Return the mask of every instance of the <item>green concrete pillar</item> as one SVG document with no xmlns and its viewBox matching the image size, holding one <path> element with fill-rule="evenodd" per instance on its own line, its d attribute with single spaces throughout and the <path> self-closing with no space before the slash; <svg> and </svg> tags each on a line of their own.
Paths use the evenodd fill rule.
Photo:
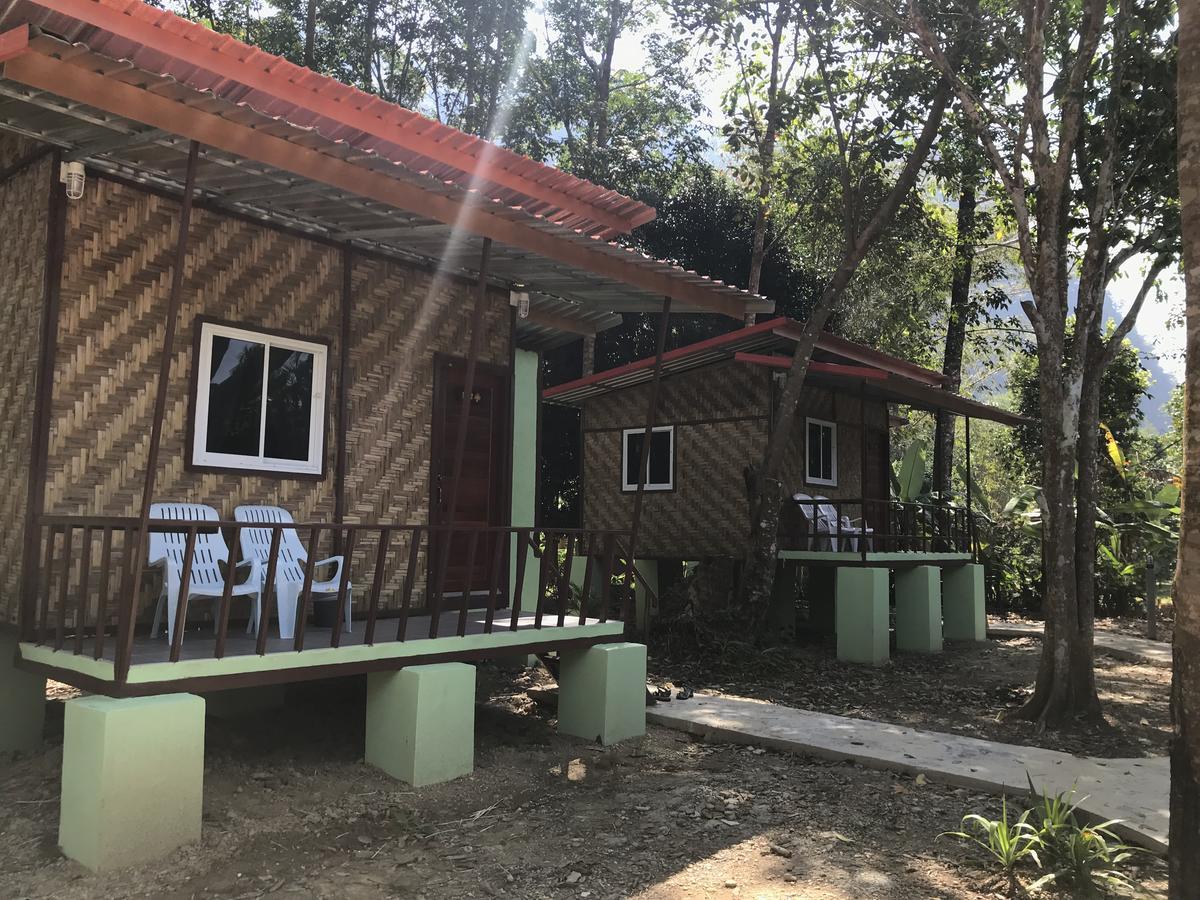
<svg viewBox="0 0 1200 900">
<path fill-rule="evenodd" d="M 566 651 L 561 652 L 558 709 L 558 731 L 593 741 L 605 746 L 645 734 L 646 672 L 646 646 L 634 643 L 599 644 L 584 650 Z"/>
<path fill-rule="evenodd" d="M 42 741 L 45 711 L 46 678 L 18 669 L 14 664 L 17 651 L 18 637 L 16 630 L 0 629 L 0 752 L 30 752 L 40 748 Z"/>
<path fill-rule="evenodd" d="M 399 671 L 368 674 L 365 761 L 416 788 L 454 779 L 473 772 L 476 668 L 463 662 L 412 666 Z"/>
<path fill-rule="evenodd" d="M 977 563 L 944 569 L 942 586 L 943 602 L 944 636 L 948 640 L 983 642 L 986 638 L 986 626 L 984 576 L 984 567 Z"/>
<path fill-rule="evenodd" d="M 206 714 L 212 718 L 229 719 L 243 717 L 284 707 L 287 690 L 287 684 L 278 684 L 207 692 L 203 694 L 206 705 Z"/>
<path fill-rule="evenodd" d="M 514 391 L 512 465 L 510 521 L 514 527 L 530 527 L 536 524 L 536 504 L 538 473 L 538 443 L 539 373 L 540 357 L 537 352 L 517 349 L 514 354 Z M 520 595 L 513 600 L 520 610 L 532 613 L 536 609 L 538 561 L 531 549 L 525 548 L 526 557 L 525 574 Z M 509 594 L 512 598 L 516 592 L 517 556 L 519 549 L 514 545 L 510 551 L 509 580 Z"/>
<path fill-rule="evenodd" d="M 73 699 L 65 704 L 59 843 L 63 853 L 94 871 L 109 871 L 162 858 L 180 846 L 200 839 L 204 757 L 204 699 L 188 693 L 121 699 L 96 696 Z"/>
<path fill-rule="evenodd" d="M 931 653 L 941 652 L 943 645 L 942 624 L 941 573 L 937 566 L 917 566 L 897 572 L 895 578 L 895 604 L 896 644 L 898 650 Z"/>
<path fill-rule="evenodd" d="M 838 567 L 836 577 L 836 601 L 837 656 L 839 660 L 883 666 L 889 659 L 889 595 L 888 570 L 883 568 Z"/>
</svg>

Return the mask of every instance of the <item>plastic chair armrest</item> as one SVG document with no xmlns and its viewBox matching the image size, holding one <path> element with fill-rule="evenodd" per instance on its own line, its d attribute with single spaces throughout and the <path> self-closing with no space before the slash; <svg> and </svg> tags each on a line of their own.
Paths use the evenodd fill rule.
<svg viewBox="0 0 1200 900">
<path fill-rule="evenodd" d="M 329 580 L 338 582 L 341 578 L 344 561 L 344 555 L 339 555 L 327 558 L 314 563 L 314 569 L 331 564 L 336 564 L 337 568 L 333 576 Z"/>
</svg>

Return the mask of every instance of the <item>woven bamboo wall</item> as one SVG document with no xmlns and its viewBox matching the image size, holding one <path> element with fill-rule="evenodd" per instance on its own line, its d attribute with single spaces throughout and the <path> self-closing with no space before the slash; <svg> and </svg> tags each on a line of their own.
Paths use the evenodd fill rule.
<svg viewBox="0 0 1200 900">
<path fill-rule="evenodd" d="M 676 491 L 646 493 L 638 540 L 638 556 L 692 559 L 737 556 L 743 552 L 748 531 L 748 511 L 744 473 L 746 466 L 762 464 L 773 396 L 769 369 L 728 361 L 663 380 L 657 424 L 676 424 Z M 800 491 L 832 497 L 861 497 L 859 398 L 811 386 L 802 393 L 795 432 L 785 457 L 783 476 L 790 493 Z M 584 404 L 584 526 L 591 528 L 629 528 L 635 495 L 621 491 L 621 430 L 644 427 L 648 385 L 600 396 Z M 803 421 L 806 415 L 837 422 L 839 485 L 834 487 L 804 485 L 804 456 Z M 887 407 L 882 403 L 868 404 L 868 422 L 885 428 Z"/>
<path fill-rule="evenodd" d="M 747 535 L 748 513 L 743 471 L 748 462 L 761 459 L 767 431 L 770 373 L 765 369 L 731 362 L 667 378 L 662 383 L 657 423 L 676 425 L 676 475 L 674 492 L 646 492 L 637 546 L 639 556 L 694 559 L 739 554 Z M 632 517 L 634 493 L 621 491 L 621 430 L 644 427 L 650 386 L 642 386 L 594 398 L 584 408 L 584 525 L 590 528 L 628 529 Z"/>
<path fill-rule="evenodd" d="M 800 492 L 836 499 L 849 498 L 862 499 L 862 438 L 860 400 L 857 396 L 814 387 L 806 387 L 801 395 L 793 439 L 788 445 L 783 464 L 783 476 L 790 493 Z M 813 417 L 837 423 L 837 456 L 838 482 L 836 486 L 806 484 L 805 479 L 806 448 L 804 421 L 805 417 Z M 867 401 L 867 427 L 886 428 L 886 405 L 880 401 Z M 862 515 L 861 510 L 846 510 L 853 518 Z"/>
<path fill-rule="evenodd" d="M 196 209 L 193 216 L 163 434 L 156 498 L 212 504 L 228 519 L 240 503 L 270 503 L 286 507 L 301 521 L 333 521 L 342 259 L 341 249 L 231 216 Z M 113 181 L 91 177 L 84 200 L 69 204 L 46 502 L 48 513 L 134 516 L 140 507 L 178 214 L 176 201 Z M 463 355 L 468 344 L 473 286 L 457 279 L 436 279 L 429 270 L 356 256 L 350 354 L 347 521 L 425 523 L 428 511 L 434 351 Z M 203 315 L 331 340 L 325 479 L 312 480 L 189 472 L 185 466 L 195 317 Z M 508 365 L 510 339 L 507 297 L 494 291 L 488 310 L 482 360 Z M 366 561 L 366 549 L 361 548 L 354 565 Z"/>
<path fill-rule="evenodd" d="M 18 594 L 30 456 L 30 430 L 33 414 L 41 312 L 44 298 L 45 242 L 50 163 L 47 158 L 0 185 L 0 309 L 0 330 L 7 338 L 0 343 L 0 473 L 3 480 L 0 501 L 0 624 L 15 624 L 19 608 Z M 10 165 L 30 150 L 32 145 L 21 137 L 0 134 L 0 168 Z"/>
</svg>

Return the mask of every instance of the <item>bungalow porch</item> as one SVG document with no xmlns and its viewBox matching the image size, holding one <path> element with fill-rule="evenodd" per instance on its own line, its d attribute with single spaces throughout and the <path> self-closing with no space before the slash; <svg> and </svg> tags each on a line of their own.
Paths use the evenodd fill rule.
<svg viewBox="0 0 1200 900">
<path fill-rule="evenodd" d="M 610 240 L 654 216 L 644 205 L 444 126 L 134 0 L 16 0 L 0 14 L 0 186 L 6 241 L 0 252 L 0 306 L 11 351 L 0 358 L 5 503 L 0 503 L 0 654 L 0 712 L 3 749 L 28 748 L 39 740 L 46 677 L 95 694 L 67 704 L 60 845 L 91 868 L 110 868 L 159 855 L 200 833 L 205 693 L 364 672 L 368 675 L 366 760 L 417 786 L 472 771 L 474 659 L 556 651 L 560 660 L 560 730 L 609 744 L 644 729 L 645 647 L 625 642 L 638 516 L 615 528 L 551 531 L 536 525 L 538 351 L 613 326 L 623 310 L 697 311 L 742 318 L 771 304 L 736 288 L 631 251 Z M 255 523 L 271 535 L 262 575 L 257 632 L 237 627 L 252 615 L 240 590 L 238 505 L 269 504 L 293 511 L 295 523 Z M 279 637 L 281 547 L 290 528 L 308 549 L 292 637 Z M 177 587 L 166 596 L 180 624 L 167 639 L 149 632 L 163 574 L 148 567 L 155 536 L 175 541 Z M 198 545 L 227 546 L 232 566 L 208 559 L 223 587 L 210 605 L 212 620 L 187 623 Z M 152 517 L 154 502 L 210 503 L 217 513 L 205 521 Z M 345 566 L 331 597 L 312 588 L 323 556 L 342 556 Z M 576 558 L 586 559 L 584 601 L 574 603 L 568 577 Z M 320 603 L 333 613 L 327 626 L 313 618 Z"/>
<path fill-rule="evenodd" d="M 795 601 L 803 583 L 813 628 L 836 634 L 839 659 L 880 665 L 889 659 L 894 607 L 896 645 L 901 650 L 939 652 L 943 641 L 984 639 L 983 571 L 979 561 L 978 517 L 972 509 L 971 422 L 979 418 L 1011 426 L 1024 420 L 1018 415 L 945 390 L 945 376 L 871 348 L 824 333 L 818 340 L 802 392 L 794 430 L 784 450 L 782 481 L 793 501 L 784 503 L 779 532 L 773 623 L 785 632 L 795 627 Z M 748 547 L 747 475 L 761 464 L 773 421 L 780 377 L 791 364 L 790 351 L 803 332 L 801 323 L 775 318 L 653 357 L 544 389 L 544 400 L 580 407 L 583 450 L 583 525 L 589 528 L 613 527 L 633 511 L 641 514 L 637 565 L 651 585 L 638 609 L 638 625 L 646 625 L 659 563 L 718 559 L 735 566 Z M 956 491 L 961 498 L 901 502 L 891 496 L 890 434 L 894 409 L 945 412 L 964 420 L 965 478 Z M 635 449 L 644 438 L 635 417 L 648 395 L 658 405 L 645 497 L 632 490 L 638 472 Z"/>
</svg>

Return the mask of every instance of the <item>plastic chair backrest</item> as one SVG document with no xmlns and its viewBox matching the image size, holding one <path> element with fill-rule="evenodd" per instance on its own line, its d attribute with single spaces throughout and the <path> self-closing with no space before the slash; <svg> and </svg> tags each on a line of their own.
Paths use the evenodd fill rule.
<svg viewBox="0 0 1200 900">
<path fill-rule="evenodd" d="M 211 531 L 199 531 L 196 537 L 189 579 L 192 586 L 208 586 L 223 584 L 223 577 L 218 563 L 229 561 L 229 550 L 219 529 L 215 528 Z M 149 537 L 149 557 L 152 562 L 164 559 L 181 574 L 186 549 L 187 535 L 185 531 L 151 533 Z M 201 504 L 171 503 L 153 503 L 150 510 L 150 519 L 185 521 L 219 521 L 219 515 L 213 507 Z"/>
<path fill-rule="evenodd" d="M 825 497 L 817 495 L 813 499 L 819 504 L 818 508 L 821 515 L 826 521 L 831 529 L 837 528 L 839 522 L 839 518 L 837 508 Z"/>
<path fill-rule="evenodd" d="M 283 581 L 303 582 L 307 553 L 294 528 L 283 529 L 280 537 L 279 556 L 276 565 L 276 578 Z M 261 528 L 244 528 L 239 532 L 242 555 L 245 559 L 258 558 L 265 574 L 268 564 L 273 530 Z M 288 511 L 280 507 L 261 505 L 246 505 L 235 508 L 235 521 L 251 523 L 293 523 L 294 519 Z"/>
<path fill-rule="evenodd" d="M 792 498 L 801 511 L 810 526 L 814 525 L 814 521 L 818 516 L 818 505 L 811 496 L 801 493 L 795 493 Z"/>
</svg>

